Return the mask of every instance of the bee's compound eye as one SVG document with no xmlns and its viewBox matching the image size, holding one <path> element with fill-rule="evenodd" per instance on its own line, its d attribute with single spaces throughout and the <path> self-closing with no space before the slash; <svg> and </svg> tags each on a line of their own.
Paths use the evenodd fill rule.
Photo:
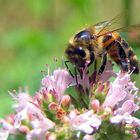
<svg viewBox="0 0 140 140">
<path fill-rule="evenodd" d="M 83 31 L 79 32 L 79 33 L 75 35 L 75 39 L 80 40 L 87 40 L 91 39 L 91 33 L 90 35 L 89 31 Z"/>
<path fill-rule="evenodd" d="M 82 47 L 78 47 L 75 51 L 76 51 L 76 53 L 82 57 L 85 57 L 86 55 L 85 51 Z"/>
</svg>

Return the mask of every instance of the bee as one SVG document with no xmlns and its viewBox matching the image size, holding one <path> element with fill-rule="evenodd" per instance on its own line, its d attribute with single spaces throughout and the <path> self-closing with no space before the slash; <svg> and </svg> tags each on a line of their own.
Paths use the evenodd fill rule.
<svg viewBox="0 0 140 140">
<path fill-rule="evenodd" d="M 102 59 L 102 62 L 100 67 L 98 71 L 98 74 L 102 74 L 106 65 L 108 55 L 117 65 L 119 65 L 122 71 L 126 72 L 131 71 L 134 73 L 138 74 L 139 72 L 139 65 L 136 54 L 135 54 L 133 50 L 130 46 L 127 41 L 123 39 L 119 33 L 119 31 L 127 31 L 135 29 L 140 29 L 140 25 L 132 25 L 129 27 L 124 27 L 110 30 L 112 29 L 109 28 L 113 25 L 113 20 L 110 20 L 106 21 L 100 22 L 96 24 L 85 28 L 74 35 L 69 41 L 68 46 L 65 51 L 66 55 L 67 55 L 68 61 L 66 62 L 70 62 L 75 65 L 75 67 L 79 70 L 81 69 L 89 66 L 94 62 L 96 63 L 99 57 L 103 58 Z"/>
</svg>

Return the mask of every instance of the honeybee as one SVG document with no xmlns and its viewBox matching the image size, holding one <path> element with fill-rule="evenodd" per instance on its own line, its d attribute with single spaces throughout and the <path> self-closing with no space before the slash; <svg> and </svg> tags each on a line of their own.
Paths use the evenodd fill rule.
<svg viewBox="0 0 140 140">
<path fill-rule="evenodd" d="M 75 65 L 75 67 L 79 70 L 86 67 L 90 66 L 93 62 L 96 62 L 99 57 L 102 57 L 102 63 L 98 71 L 98 74 L 102 74 L 106 65 L 107 60 L 107 56 L 108 56 L 115 62 L 119 65 L 122 71 L 126 72 L 131 71 L 134 73 L 138 74 L 139 72 L 139 64 L 136 56 L 133 50 L 130 46 L 127 41 L 124 40 L 118 32 L 121 31 L 127 31 L 135 29 L 140 29 L 140 25 L 132 25 L 129 27 L 124 27 L 110 30 L 111 25 L 112 27 L 113 20 L 110 20 L 106 21 L 100 22 L 94 25 L 87 27 L 80 31 L 72 37 L 69 41 L 68 46 L 65 51 L 66 55 L 67 55 L 68 61 Z"/>
</svg>

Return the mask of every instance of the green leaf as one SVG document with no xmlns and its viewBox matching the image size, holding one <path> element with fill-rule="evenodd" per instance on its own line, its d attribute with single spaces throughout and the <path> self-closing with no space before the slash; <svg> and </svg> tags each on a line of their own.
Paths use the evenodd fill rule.
<svg viewBox="0 0 140 140">
<path fill-rule="evenodd" d="M 7 140 L 25 140 L 25 138 L 26 140 L 25 135 L 20 134 L 18 135 L 10 135 Z"/>
<path fill-rule="evenodd" d="M 96 134 L 95 135 L 96 140 L 132 140 L 133 136 L 130 134 L 125 133 L 125 129 L 124 127 L 120 125 L 116 125 L 112 124 L 107 120 L 105 120 L 102 124 L 98 133 Z"/>
</svg>

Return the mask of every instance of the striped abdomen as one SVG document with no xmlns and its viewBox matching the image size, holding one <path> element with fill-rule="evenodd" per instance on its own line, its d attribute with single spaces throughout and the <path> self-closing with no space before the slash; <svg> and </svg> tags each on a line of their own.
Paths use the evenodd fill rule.
<svg viewBox="0 0 140 140">
<path fill-rule="evenodd" d="M 103 46 L 105 50 L 106 48 L 107 52 L 111 58 L 112 59 L 119 65 L 120 65 L 123 71 L 127 71 L 129 70 L 134 72 L 132 73 L 137 73 L 138 75 L 139 71 L 139 64 L 137 60 L 137 58 L 133 50 L 132 49 L 125 40 L 121 38 L 121 37 L 117 32 L 113 32 L 113 33 L 108 34 L 103 37 Z"/>
</svg>

